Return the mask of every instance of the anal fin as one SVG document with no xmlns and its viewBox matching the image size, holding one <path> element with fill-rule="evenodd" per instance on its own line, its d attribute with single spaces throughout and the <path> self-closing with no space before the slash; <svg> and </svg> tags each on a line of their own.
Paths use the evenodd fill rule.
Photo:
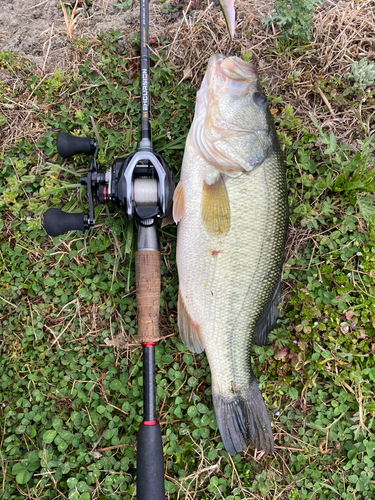
<svg viewBox="0 0 375 500">
<path fill-rule="evenodd" d="M 277 286 L 275 291 L 270 301 L 264 311 L 262 315 L 258 320 L 255 326 L 252 343 L 259 346 L 269 345 L 268 337 L 268 333 L 275 327 L 279 312 L 278 306 L 280 301 L 281 295 L 281 279 L 280 279 Z"/>
<path fill-rule="evenodd" d="M 179 332 L 182 340 L 185 345 L 191 352 L 196 353 L 201 353 L 204 349 L 203 341 L 201 336 L 200 329 L 199 325 L 192 320 L 186 309 L 185 305 L 181 296 L 181 292 L 179 290 L 178 297 L 178 322 Z"/>
</svg>

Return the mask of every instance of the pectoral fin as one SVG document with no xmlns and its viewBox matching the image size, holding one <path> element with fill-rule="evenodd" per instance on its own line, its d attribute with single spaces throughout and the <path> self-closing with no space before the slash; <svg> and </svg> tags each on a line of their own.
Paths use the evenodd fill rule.
<svg viewBox="0 0 375 500">
<path fill-rule="evenodd" d="M 181 338 L 183 342 L 190 351 L 194 353 L 201 353 L 204 349 L 203 341 L 201 336 L 200 329 L 199 325 L 193 321 L 187 311 L 179 290 L 178 297 L 178 323 L 179 331 Z"/>
<path fill-rule="evenodd" d="M 203 190 L 201 211 L 202 221 L 203 225 L 207 231 L 215 236 L 223 236 L 228 233 L 230 226 L 230 212 L 229 201 L 225 183 L 221 174 L 217 173 L 212 179 L 205 179 L 203 185 Z"/>
<path fill-rule="evenodd" d="M 176 223 L 178 223 L 184 214 L 185 212 L 185 207 L 184 190 L 181 182 L 179 182 L 174 192 L 173 201 L 173 218 Z"/>
</svg>

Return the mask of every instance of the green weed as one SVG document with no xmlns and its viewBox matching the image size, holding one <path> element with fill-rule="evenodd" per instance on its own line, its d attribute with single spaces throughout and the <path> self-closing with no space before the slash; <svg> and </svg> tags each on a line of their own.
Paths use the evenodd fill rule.
<svg viewBox="0 0 375 500">
<path fill-rule="evenodd" d="M 362 59 L 353 63 L 350 70 L 346 75 L 349 80 L 354 81 L 354 85 L 362 89 L 372 86 L 375 82 L 375 64 L 367 62 L 366 59 Z"/>
<path fill-rule="evenodd" d="M 274 5 L 275 13 L 262 20 L 262 24 L 266 24 L 275 23 L 282 31 L 280 38 L 287 41 L 291 39 L 300 42 L 309 42 L 311 37 L 311 30 L 313 26 L 313 16 L 316 6 L 321 5 L 321 0 L 293 0 L 289 1 L 281 0 L 276 0 Z"/>
<path fill-rule="evenodd" d="M 125 0 L 127 1 L 123 1 L 117 4 L 117 7 L 122 10 L 126 10 L 125 11 L 131 8 L 133 4 L 133 0 Z"/>
</svg>

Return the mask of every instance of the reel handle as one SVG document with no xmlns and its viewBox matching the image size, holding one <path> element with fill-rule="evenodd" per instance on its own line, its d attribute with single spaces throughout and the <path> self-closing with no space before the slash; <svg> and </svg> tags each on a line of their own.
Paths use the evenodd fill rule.
<svg viewBox="0 0 375 500">
<path fill-rule="evenodd" d="M 61 235 L 69 231 L 73 230 L 77 230 L 84 231 L 88 226 L 87 219 L 88 221 L 88 216 L 83 213 L 68 213 L 55 208 L 49 208 L 44 214 L 44 226 L 47 234 L 53 237 Z"/>
<path fill-rule="evenodd" d="M 89 154 L 93 154 L 96 148 L 96 144 L 94 139 L 87 137 L 77 137 L 65 132 L 62 132 L 58 134 L 56 145 L 59 155 L 63 158 L 68 158 L 76 154 L 82 153 Z"/>
</svg>

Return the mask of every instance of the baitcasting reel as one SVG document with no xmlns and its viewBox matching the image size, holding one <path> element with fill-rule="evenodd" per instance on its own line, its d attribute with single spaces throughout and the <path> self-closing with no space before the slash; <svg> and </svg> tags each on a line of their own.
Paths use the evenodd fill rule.
<svg viewBox="0 0 375 500">
<path fill-rule="evenodd" d="M 79 138 L 63 132 L 58 135 L 57 142 L 57 148 L 59 155 L 66 159 L 78 153 L 92 154 L 93 158 L 87 176 L 81 178 L 81 184 L 87 186 L 89 205 L 89 214 L 81 213 L 67 213 L 55 208 L 48 209 L 44 215 L 44 224 L 46 232 L 51 236 L 61 235 L 71 230 L 84 230 L 95 224 L 94 215 L 94 193 L 96 193 L 96 204 L 112 202 L 122 207 L 125 213 L 129 219 L 137 219 L 144 225 L 153 224 L 155 218 L 167 217 L 171 211 L 173 194 L 175 185 L 173 174 L 160 155 L 152 151 L 151 142 L 143 138 L 137 151 L 126 158 L 118 158 L 106 172 L 99 172 L 96 159 L 98 154 L 98 144 L 93 138 Z"/>
<path fill-rule="evenodd" d="M 137 152 L 131 154 L 125 159 L 120 158 L 104 173 L 98 172 L 96 160 L 98 152 L 98 144 L 92 138 L 78 138 L 66 133 L 60 133 L 57 140 L 57 150 L 64 159 L 79 153 L 94 154 L 87 176 L 81 179 L 81 184 L 87 186 L 89 202 L 89 214 L 79 213 L 70 214 L 54 208 L 48 209 L 44 215 L 44 227 L 49 236 L 58 236 L 72 230 L 84 230 L 94 225 L 94 200 L 93 193 L 96 192 L 96 203 L 113 202 L 122 207 L 128 218 L 139 220 L 137 250 L 135 254 L 136 295 L 138 314 L 138 339 L 143 349 L 143 420 L 139 428 L 137 450 L 137 500 L 165 500 L 163 450 L 160 424 L 156 421 L 155 375 L 155 346 L 160 337 L 159 326 L 160 291 L 161 285 L 160 260 L 160 250 L 156 219 L 170 215 L 174 188 L 174 176 L 160 156 L 152 151 L 151 140 L 145 130 Z"/>
<path fill-rule="evenodd" d="M 78 138 L 66 133 L 60 133 L 57 140 L 57 150 L 64 159 L 79 153 L 93 154 L 93 158 L 87 176 L 81 179 L 81 184 L 87 186 L 89 205 L 89 214 L 69 214 L 53 208 L 47 210 L 44 215 L 44 224 L 46 232 L 51 236 L 58 236 L 72 230 L 84 230 L 94 225 L 94 192 L 98 203 L 113 202 L 123 208 L 128 218 L 139 220 L 137 250 L 134 257 L 135 264 L 136 294 L 138 314 L 138 339 L 143 349 L 143 420 L 139 427 L 137 449 L 137 500 L 165 500 L 163 449 L 161 429 L 156 417 L 155 372 L 155 347 L 160 338 L 159 325 L 160 294 L 161 284 L 160 251 L 156 219 L 169 216 L 172 208 L 172 199 L 175 185 L 173 173 L 169 170 L 161 156 L 153 152 L 151 136 L 150 111 L 150 62 L 148 50 L 149 34 L 148 9 L 148 0 L 140 0 L 140 11 L 141 41 L 140 54 L 142 99 L 141 110 L 141 139 L 137 151 L 124 159 L 119 157 L 105 173 L 98 172 L 97 162 L 98 144 L 93 138 Z"/>
</svg>

